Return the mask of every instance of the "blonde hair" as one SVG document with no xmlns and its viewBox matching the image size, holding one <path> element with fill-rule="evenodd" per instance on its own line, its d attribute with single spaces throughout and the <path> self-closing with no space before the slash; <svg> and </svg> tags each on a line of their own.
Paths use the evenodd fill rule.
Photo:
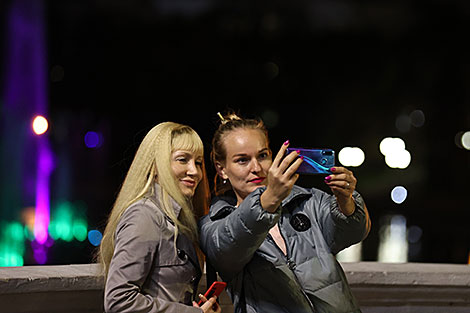
<svg viewBox="0 0 470 313">
<path fill-rule="evenodd" d="M 123 213 L 129 206 L 149 194 L 153 195 L 158 191 L 159 207 L 172 221 L 175 226 L 175 244 L 179 232 L 185 233 L 193 242 L 200 260 L 203 258 L 198 245 L 198 238 L 197 219 L 208 212 L 209 193 L 208 182 L 203 161 L 202 167 L 203 177 L 197 188 L 192 199 L 185 197 L 181 191 L 171 168 L 171 155 L 174 150 L 187 150 L 203 156 L 203 144 L 197 133 L 188 126 L 170 122 L 163 122 L 152 128 L 147 134 L 140 145 L 125 178 L 110 214 L 100 246 L 98 258 L 103 267 L 106 276 L 114 252 L 116 228 Z M 177 202 L 182 208 L 178 218 L 174 211 L 171 199 Z M 155 180 L 158 176 L 159 190 L 155 190 Z"/>
</svg>

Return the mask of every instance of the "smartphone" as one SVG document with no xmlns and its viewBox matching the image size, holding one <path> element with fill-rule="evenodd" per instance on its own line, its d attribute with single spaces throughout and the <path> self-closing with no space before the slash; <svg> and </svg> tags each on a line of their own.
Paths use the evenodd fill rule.
<svg viewBox="0 0 470 313">
<path fill-rule="evenodd" d="M 227 284 L 225 282 L 215 281 L 213 283 L 203 296 L 207 297 L 205 298 L 208 299 L 215 295 L 216 296 L 218 297 L 225 288 Z M 199 307 L 200 306 L 204 303 L 201 299 L 198 303 Z"/>
<path fill-rule="evenodd" d="M 302 163 L 296 172 L 300 174 L 331 174 L 330 168 L 335 166 L 335 154 L 334 150 L 325 148 L 326 149 L 318 149 L 296 148 L 287 148 L 287 154 L 293 151 L 300 151 L 300 156 L 304 157 Z"/>
</svg>

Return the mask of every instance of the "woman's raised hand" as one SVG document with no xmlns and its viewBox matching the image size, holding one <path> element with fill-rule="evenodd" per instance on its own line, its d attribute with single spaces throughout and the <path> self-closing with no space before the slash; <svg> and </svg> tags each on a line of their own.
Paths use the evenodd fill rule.
<svg viewBox="0 0 470 313">
<path fill-rule="evenodd" d="M 271 213 L 276 211 L 283 199 L 288 196 L 299 176 L 296 172 L 303 160 L 304 159 L 298 157 L 300 152 L 294 151 L 285 156 L 286 151 L 290 141 L 286 141 L 281 147 L 276 156 L 267 174 L 267 187 L 260 199 L 262 208 Z"/>
<path fill-rule="evenodd" d="M 332 174 L 325 177 L 325 182 L 330 188 L 333 193 L 336 197 L 339 207 L 345 215 L 350 215 L 354 212 L 355 208 L 355 204 L 352 195 L 356 187 L 357 180 L 351 171 L 343 167 L 335 167 L 331 168 Z"/>
</svg>

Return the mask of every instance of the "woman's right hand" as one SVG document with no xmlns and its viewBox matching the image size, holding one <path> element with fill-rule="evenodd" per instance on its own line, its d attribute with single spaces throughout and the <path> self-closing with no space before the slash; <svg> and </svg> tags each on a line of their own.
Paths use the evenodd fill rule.
<svg viewBox="0 0 470 313">
<path fill-rule="evenodd" d="M 279 150 L 267 174 L 267 187 L 261 196 L 260 200 L 261 202 L 261 206 L 267 211 L 272 213 L 275 212 L 280 205 L 283 199 L 288 196 L 297 180 L 299 175 L 295 173 L 304 159 L 298 157 L 300 152 L 294 151 L 284 157 L 286 151 L 290 141 L 286 141 Z"/>
<path fill-rule="evenodd" d="M 199 295 L 200 299 L 204 302 L 200 307 L 196 302 L 193 302 L 193 307 L 197 307 L 201 308 L 204 313 L 221 313 L 221 308 L 219 304 L 217 302 L 217 296 L 213 296 L 209 299 L 208 300 L 205 296 L 201 295 Z"/>
</svg>

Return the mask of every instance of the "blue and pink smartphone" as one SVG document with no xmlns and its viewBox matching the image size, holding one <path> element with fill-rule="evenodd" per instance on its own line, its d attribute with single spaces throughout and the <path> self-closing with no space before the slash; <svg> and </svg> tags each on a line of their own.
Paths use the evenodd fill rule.
<svg viewBox="0 0 470 313">
<path fill-rule="evenodd" d="M 330 168 L 335 166 L 335 154 L 334 150 L 330 149 L 317 149 L 295 148 L 287 148 L 287 154 L 291 153 L 289 152 L 300 150 L 300 156 L 304 157 L 302 163 L 296 172 L 300 174 L 331 174 Z"/>
</svg>

